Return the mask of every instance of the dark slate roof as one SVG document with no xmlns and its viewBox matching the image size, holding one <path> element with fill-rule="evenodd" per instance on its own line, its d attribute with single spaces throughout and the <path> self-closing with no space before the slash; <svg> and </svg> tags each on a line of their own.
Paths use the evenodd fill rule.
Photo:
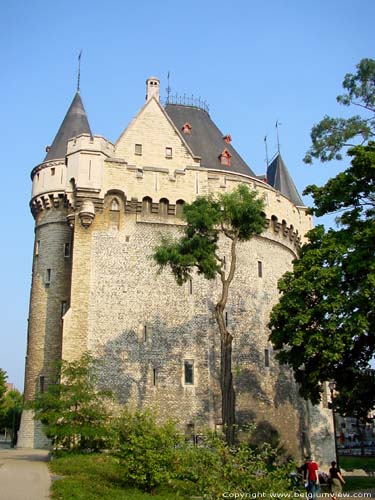
<svg viewBox="0 0 375 500">
<path fill-rule="evenodd" d="M 66 114 L 64 119 L 44 160 L 45 161 L 65 158 L 67 150 L 67 141 L 73 137 L 86 133 L 92 135 L 86 114 L 79 92 L 77 92 Z"/>
<path fill-rule="evenodd" d="M 255 175 L 231 144 L 227 144 L 223 139 L 223 135 L 211 119 L 208 113 L 201 108 L 176 104 L 167 104 L 165 108 L 168 115 L 178 130 L 179 130 L 195 156 L 201 157 L 201 166 L 208 168 L 244 174 L 251 176 Z M 231 156 L 231 166 L 229 167 L 221 164 L 219 157 L 226 148 Z M 190 135 L 182 132 L 182 128 L 185 123 L 189 123 L 192 127 Z"/>
<path fill-rule="evenodd" d="M 267 172 L 267 180 L 269 184 L 290 200 L 297 206 L 303 206 L 305 205 L 302 200 L 283 160 L 280 154 L 278 154 L 271 163 L 268 167 Z"/>
</svg>

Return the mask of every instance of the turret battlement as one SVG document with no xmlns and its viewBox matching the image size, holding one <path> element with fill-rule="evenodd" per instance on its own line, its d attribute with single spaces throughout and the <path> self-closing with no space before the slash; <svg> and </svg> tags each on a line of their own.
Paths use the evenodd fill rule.
<svg viewBox="0 0 375 500">
<path fill-rule="evenodd" d="M 93 136 L 85 133 L 71 139 L 67 143 L 67 156 L 82 151 L 96 153 L 101 153 L 109 157 L 114 155 L 114 145 L 102 136 L 98 135 Z"/>
</svg>

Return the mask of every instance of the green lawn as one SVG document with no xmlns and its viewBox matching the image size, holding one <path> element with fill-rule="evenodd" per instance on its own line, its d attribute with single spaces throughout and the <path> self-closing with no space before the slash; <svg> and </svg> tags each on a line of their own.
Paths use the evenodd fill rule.
<svg viewBox="0 0 375 500">
<path fill-rule="evenodd" d="M 368 472 L 375 472 L 375 457 L 370 457 L 348 456 L 342 456 L 338 458 L 340 467 L 347 471 L 355 469 L 362 469 Z"/>
<path fill-rule="evenodd" d="M 157 490 L 152 495 L 127 486 L 123 480 L 121 467 L 116 458 L 103 454 L 96 454 L 78 455 L 68 454 L 53 459 L 50 465 L 50 469 L 53 474 L 60 477 L 52 484 L 52 498 L 62 500 L 95 500 L 99 499 L 104 500 L 172 500 L 177 499 L 181 500 L 185 497 L 180 494 L 178 497 L 173 490 Z"/>
</svg>

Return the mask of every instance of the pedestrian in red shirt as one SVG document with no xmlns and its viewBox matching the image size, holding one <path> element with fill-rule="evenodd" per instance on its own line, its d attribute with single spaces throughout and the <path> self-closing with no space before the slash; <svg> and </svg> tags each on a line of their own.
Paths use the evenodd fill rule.
<svg viewBox="0 0 375 500">
<path fill-rule="evenodd" d="M 310 456 L 307 465 L 307 473 L 308 493 L 308 497 L 312 499 L 312 500 L 316 500 L 318 492 L 320 491 L 319 477 L 318 472 L 318 465 Z"/>
</svg>

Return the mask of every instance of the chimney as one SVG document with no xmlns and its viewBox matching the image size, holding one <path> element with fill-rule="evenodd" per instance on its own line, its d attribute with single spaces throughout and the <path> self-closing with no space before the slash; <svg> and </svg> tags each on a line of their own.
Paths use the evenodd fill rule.
<svg viewBox="0 0 375 500">
<path fill-rule="evenodd" d="M 146 101 L 149 101 L 154 96 L 159 103 L 160 97 L 160 80 L 155 77 L 151 77 L 146 80 Z"/>
</svg>

